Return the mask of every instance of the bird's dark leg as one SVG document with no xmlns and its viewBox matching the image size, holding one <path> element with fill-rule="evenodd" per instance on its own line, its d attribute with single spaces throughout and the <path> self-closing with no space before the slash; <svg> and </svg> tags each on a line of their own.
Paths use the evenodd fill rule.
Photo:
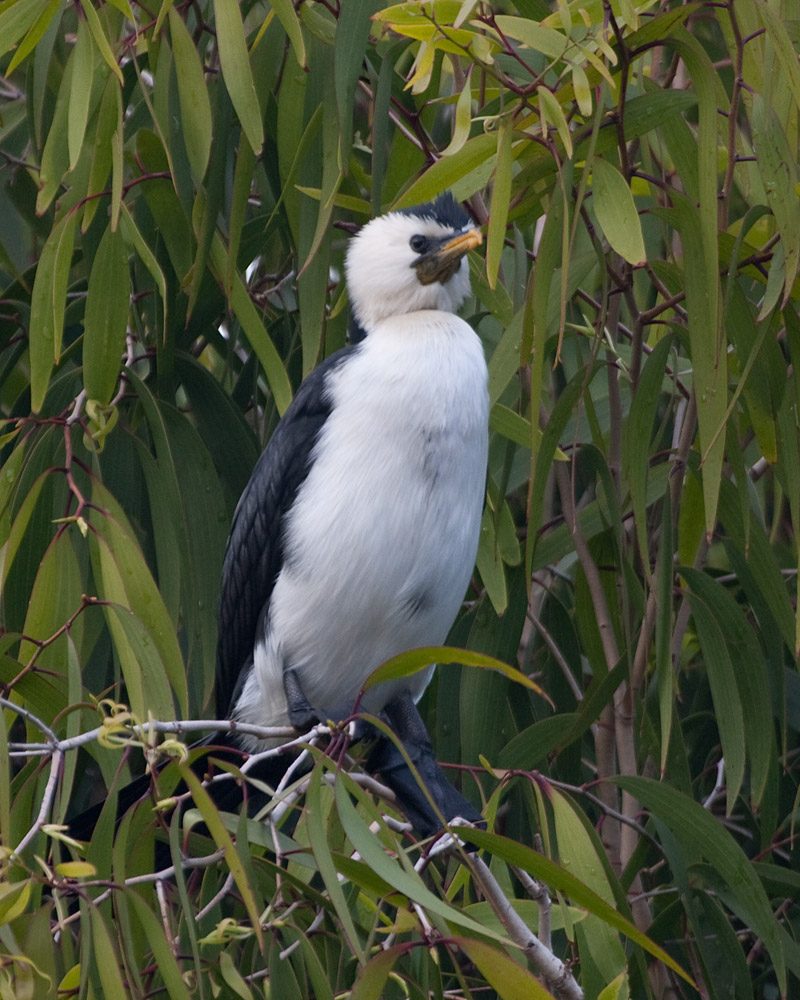
<svg viewBox="0 0 800 1000">
<path fill-rule="evenodd" d="M 428 732 L 412 698 L 407 693 L 388 705 L 383 714 L 399 738 L 442 817 L 449 822 L 458 817 L 477 825 L 486 826 L 482 816 L 449 782 L 436 761 Z M 401 807 L 419 835 L 429 837 L 441 829 L 441 821 L 393 740 L 383 737 L 370 756 L 368 763 L 369 768 L 378 772 L 383 780 L 396 794 Z"/>
<path fill-rule="evenodd" d="M 295 671 L 290 668 L 284 670 L 283 677 L 284 690 L 287 701 L 289 723 L 298 730 L 305 731 L 319 721 L 317 714 L 305 696 Z"/>
</svg>

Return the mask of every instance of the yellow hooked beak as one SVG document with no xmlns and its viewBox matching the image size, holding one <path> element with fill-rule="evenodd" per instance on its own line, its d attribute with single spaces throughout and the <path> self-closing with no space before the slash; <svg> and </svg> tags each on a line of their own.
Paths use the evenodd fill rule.
<svg viewBox="0 0 800 1000">
<path fill-rule="evenodd" d="M 482 244 L 483 240 L 482 233 L 476 229 L 472 229 L 446 241 L 431 251 L 419 257 L 413 264 L 420 282 L 425 285 L 438 281 L 444 285 L 456 272 L 464 255 Z"/>
</svg>

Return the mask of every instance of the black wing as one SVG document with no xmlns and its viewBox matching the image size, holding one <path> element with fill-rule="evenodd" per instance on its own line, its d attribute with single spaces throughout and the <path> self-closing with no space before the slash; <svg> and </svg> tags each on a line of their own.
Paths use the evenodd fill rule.
<svg viewBox="0 0 800 1000">
<path fill-rule="evenodd" d="M 344 362 L 355 348 L 345 347 L 325 360 L 304 380 L 258 461 L 237 506 L 227 544 L 222 573 L 216 671 L 216 702 L 218 717 L 223 718 L 230 712 L 242 671 L 251 663 L 259 619 L 269 600 L 283 560 L 283 521 L 309 471 L 312 451 L 321 429 L 331 410 L 331 404 L 325 389 L 326 378 L 332 370 Z"/>
</svg>

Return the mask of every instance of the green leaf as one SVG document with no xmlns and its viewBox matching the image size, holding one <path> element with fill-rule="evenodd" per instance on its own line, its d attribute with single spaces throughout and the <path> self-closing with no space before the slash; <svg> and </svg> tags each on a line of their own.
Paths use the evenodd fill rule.
<svg viewBox="0 0 800 1000">
<path fill-rule="evenodd" d="M 428 647 L 411 650 L 393 657 L 371 672 L 363 686 L 363 690 L 368 690 L 383 682 L 410 676 L 433 663 L 445 664 L 454 663 L 497 671 L 513 681 L 521 684 L 530 690 L 541 692 L 539 686 L 519 670 L 492 657 L 470 650 L 447 647 Z"/>
<path fill-rule="evenodd" d="M 459 187 L 456 197 L 463 199 L 469 196 L 486 182 L 494 169 L 497 141 L 495 136 L 490 133 L 477 136 L 467 141 L 458 154 L 439 159 L 398 198 L 392 207 L 396 209 L 408 207 L 431 200 L 444 191 L 464 183 L 465 179 L 474 178 L 474 183 L 467 183 L 467 188 Z"/>
<path fill-rule="evenodd" d="M 66 294 L 72 257 L 77 219 L 77 213 L 68 213 L 52 230 L 45 244 L 38 262 L 31 300 L 30 341 L 31 385 L 31 408 L 36 414 L 41 410 L 49 384 L 53 366 L 60 358 Z"/>
<path fill-rule="evenodd" d="M 674 971 L 690 984 L 692 980 L 670 956 L 667 952 L 642 933 L 614 907 L 568 871 L 548 858 L 528 847 L 507 838 L 480 830 L 470 830 L 470 841 L 501 859 L 528 872 L 546 884 L 549 888 L 564 893 L 574 906 L 578 906 L 599 917 Z M 616 783 L 631 782 L 638 779 L 615 778 Z M 632 789 L 634 796 L 641 800 L 638 789 Z M 678 798 L 685 799 L 680 793 L 674 793 Z"/>
<path fill-rule="evenodd" d="M 114 232 L 109 226 L 104 233 L 97 251 L 89 280 L 84 321 L 83 362 L 84 384 L 88 398 L 106 406 L 110 401 L 118 381 L 126 339 L 127 322 L 130 306 L 130 283 L 128 257 L 125 242 L 120 231 Z"/>
<path fill-rule="evenodd" d="M 762 95 L 756 93 L 753 97 L 752 127 L 754 148 L 768 203 L 772 211 L 783 247 L 785 273 L 783 305 L 788 300 L 800 267 L 800 200 L 797 193 L 797 171 L 787 138 L 774 109 L 767 104 Z"/>
<path fill-rule="evenodd" d="M 469 137 L 472 120 L 472 99 L 471 78 L 469 75 L 457 99 L 453 117 L 453 129 L 451 141 L 441 153 L 443 157 L 450 156 L 460 151 Z"/>
<path fill-rule="evenodd" d="M 187 155 L 196 179 L 199 183 L 204 177 L 211 149 L 212 133 L 212 123 L 211 108 L 202 65 L 195 45 L 181 17 L 173 6 L 169 11 L 170 36 L 172 41 L 181 113 L 182 130 Z"/>
<path fill-rule="evenodd" d="M 255 154 L 259 154 L 263 145 L 264 137 L 261 113 L 252 74 L 241 15 L 237 0 L 214 0 L 217 40 L 223 77 L 240 122 Z"/>
<path fill-rule="evenodd" d="M 120 230 L 125 241 L 137 254 L 155 282 L 163 304 L 163 322 L 165 329 L 167 322 L 167 289 L 165 276 L 154 254 L 141 235 L 129 210 L 123 201 L 121 205 L 120 224 Z"/>
<path fill-rule="evenodd" d="M 394 966 L 405 952 L 405 945 L 396 945 L 392 947 L 379 950 L 363 967 L 354 985 L 349 1000 L 381 1000 L 386 982 Z"/>
<path fill-rule="evenodd" d="M 501 1000 L 552 1000 L 552 994 L 528 971 L 503 952 L 482 941 L 472 938 L 456 937 L 453 942 L 463 949 L 477 967 L 490 986 L 494 989 Z"/>
<path fill-rule="evenodd" d="M 772 756 L 771 749 L 772 706 L 769 692 L 770 686 L 767 664 L 757 639 L 736 601 L 723 587 L 706 574 L 686 567 L 679 570 L 690 587 L 689 599 L 693 610 L 701 607 L 702 629 L 696 618 L 701 646 L 705 659 L 722 657 L 719 647 L 730 652 L 730 675 L 726 664 L 722 663 L 722 676 L 716 676 L 716 663 L 706 665 L 714 699 L 717 720 L 726 726 L 729 744 L 734 737 L 737 714 L 743 717 L 742 727 L 737 734 L 751 761 L 751 799 L 758 806 L 767 784 Z M 721 700 L 717 696 L 717 691 L 724 683 L 732 686 L 734 690 L 721 692 Z M 727 706 L 727 702 L 737 697 L 742 710 Z M 733 809 L 729 783 L 728 814 Z M 723 742 L 727 771 L 728 753 Z M 738 748 L 734 748 L 734 764 L 738 756 Z M 731 674 L 735 679 L 735 685 L 731 684 Z"/>
<path fill-rule="evenodd" d="M 291 384 L 281 359 L 251 300 L 247 289 L 238 272 L 234 277 L 231 295 L 231 306 L 263 368 L 279 413 L 283 415 L 292 397 Z M 219 234 L 215 232 L 210 249 L 210 261 L 216 277 L 222 285 L 228 271 L 227 254 Z"/>
<path fill-rule="evenodd" d="M 90 905 L 91 940 L 94 962 L 102 989 L 103 1000 L 128 1000 L 128 995 L 123 985 L 120 964 L 108 928 L 98 908 L 94 905 Z"/>
<path fill-rule="evenodd" d="M 291 0 L 273 0 L 271 5 L 285 31 L 291 43 L 298 66 L 306 68 L 306 55 L 302 29 L 297 12 Z"/>
<path fill-rule="evenodd" d="M 661 390 L 667 359 L 672 346 L 672 339 L 666 336 L 656 345 L 642 371 L 635 395 L 632 400 L 626 428 L 628 471 L 632 504 L 640 554 L 645 572 L 649 577 L 650 569 L 650 552 L 647 537 L 646 497 L 651 439 L 651 431 L 661 396 Z"/>
<path fill-rule="evenodd" d="M 126 894 L 126 898 L 151 947 L 159 975 L 163 978 L 167 993 L 171 1000 L 189 1000 L 190 995 L 181 975 L 181 970 L 170 947 L 161 923 L 136 891 L 132 891 Z"/>
<path fill-rule="evenodd" d="M 97 119 L 87 193 L 87 199 L 84 209 L 81 230 L 85 233 L 93 220 L 101 199 L 96 196 L 103 190 L 112 167 L 113 153 L 113 135 L 122 125 L 122 100 L 120 84 L 116 77 L 110 75 L 103 93 Z"/>
<path fill-rule="evenodd" d="M 260 948 L 263 950 L 264 942 L 260 919 L 255 897 L 242 862 L 232 841 L 220 818 L 219 812 L 198 778 L 187 764 L 179 763 L 177 765 L 183 779 L 187 786 L 215 844 L 223 851 L 226 863 L 239 891 Z"/>
<path fill-rule="evenodd" d="M 108 39 L 103 28 L 100 18 L 90 0 L 80 0 L 90 30 L 99 51 L 108 67 L 116 74 L 120 83 L 124 83 L 123 74 L 115 58 Z"/>
<path fill-rule="evenodd" d="M 26 33 L 45 10 L 49 0 L 27 0 L 27 2 L 18 2 L 4 7 L 0 12 L 0 56 L 11 50 Z"/>
<path fill-rule="evenodd" d="M 89 537 L 103 538 L 112 562 L 106 562 L 114 595 L 119 595 L 122 585 L 122 596 L 115 596 L 110 599 L 129 609 L 143 624 L 157 647 L 160 659 L 176 697 L 180 711 L 185 716 L 187 712 L 187 684 L 183 659 L 171 620 L 139 546 L 116 500 L 102 484 L 93 479 L 92 488 L 92 499 L 103 513 L 92 510 L 91 521 L 95 530 Z M 175 714 L 170 705 L 166 719 Z"/>
<path fill-rule="evenodd" d="M 497 156 L 487 236 L 486 263 L 488 285 L 493 290 L 497 280 L 505 238 L 511 192 L 512 168 L 512 122 L 507 120 L 499 128 L 497 138 Z"/>
<path fill-rule="evenodd" d="M 552 28 L 542 26 L 534 21 L 528 19 L 504 15 L 497 15 L 494 20 L 497 26 L 506 36 L 517 39 L 525 46 L 543 54 L 551 59 L 558 59 L 562 57 L 570 43 L 568 39 L 560 32 Z"/>
<path fill-rule="evenodd" d="M 345 164 L 349 156 L 352 137 L 352 127 L 356 88 L 360 77 L 369 38 L 371 18 L 383 5 L 382 0 L 351 0 L 341 6 L 337 22 L 336 37 L 334 48 L 334 80 L 339 126 L 341 160 Z M 298 61 L 301 65 L 305 62 L 305 56 L 301 59 L 296 49 Z M 293 5 L 288 5 L 295 17 Z"/>
<path fill-rule="evenodd" d="M 631 190 L 621 173 L 607 161 L 595 157 L 592 166 L 592 204 L 599 223 L 612 248 L 626 260 L 635 266 L 645 263 L 646 255 L 639 217 Z"/>
<path fill-rule="evenodd" d="M 68 128 L 69 167 L 73 171 L 82 152 L 87 123 L 94 71 L 94 48 L 89 28 L 85 19 L 79 17 L 78 22 L 77 39 L 73 55 L 74 64 L 71 82 L 69 105 Z"/>
<path fill-rule="evenodd" d="M 321 779 L 323 769 L 320 763 L 313 770 L 307 791 L 306 804 L 306 825 L 310 846 L 317 864 L 320 876 L 338 916 L 349 947 L 362 965 L 365 960 L 365 954 L 348 907 L 333 861 L 326 834 L 325 818 L 323 813 Z"/>
<path fill-rule="evenodd" d="M 719 821 L 700 805 L 667 785 L 644 778 L 625 776 L 610 779 L 628 791 L 672 832 L 690 856 L 699 853 L 706 858 L 729 888 L 737 913 L 746 924 L 763 942 L 770 956 L 781 992 L 786 993 L 786 970 L 778 923 L 773 913 L 766 893 L 749 860 L 732 836 Z"/>
<path fill-rule="evenodd" d="M 57 15 L 65 4 L 65 0 L 49 0 L 47 6 L 42 9 L 23 40 L 17 47 L 12 58 L 5 71 L 5 76 L 10 77 L 14 70 L 37 46 L 55 20 Z M 16 6 L 26 8 L 34 5 L 28 4 L 17 4 Z"/>
<path fill-rule="evenodd" d="M 567 158 L 571 158 L 573 153 L 571 132 L 562 107 L 555 95 L 545 86 L 538 86 L 537 91 L 539 99 L 539 110 L 543 137 L 547 137 L 549 125 L 554 125 L 562 143 Z"/>
</svg>

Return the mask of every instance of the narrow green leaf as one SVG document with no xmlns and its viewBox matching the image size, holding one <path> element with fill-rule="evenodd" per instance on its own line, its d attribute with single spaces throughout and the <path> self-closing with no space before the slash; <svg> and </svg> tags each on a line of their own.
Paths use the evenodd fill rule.
<svg viewBox="0 0 800 1000">
<path fill-rule="evenodd" d="M 112 166 L 112 145 L 114 132 L 122 125 L 122 104 L 121 89 L 117 78 L 110 75 L 103 93 L 97 119 L 87 191 L 87 199 L 84 209 L 81 227 L 81 231 L 85 233 L 94 218 L 101 199 L 93 196 L 99 194 L 105 186 Z"/>
<path fill-rule="evenodd" d="M 673 621 L 672 606 L 674 549 L 673 534 L 673 520 L 669 488 L 663 493 L 662 525 L 657 564 L 656 587 L 657 608 L 655 631 L 655 664 L 660 722 L 661 753 L 660 758 L 660 771 L 663 776 L 667 765 L 674 712 L 674 682 L 671 651 L 671 641 Z M 689 482 L 696 483 L 694 477 L 689 477 Z"/>
<path fill-rule="evenodd" d="M 666 337 L 657 344 L 642 371 L 636 393 L 632 401 L 626 427 L 627 458 L 631 497 L 640 555 L 646 575 L 650 576 L 650 554 L 647 536 L 647 516 L 645 499 L 646 495 L 652 427 L 661 396 L 661 389 L 668 355 L 672 345 L 672 338 Z"/>
<path fill-rule="evenodd" d="M 255 166 L 255 156 L 243 133 L 239 141 L 236 158 L 228 230 L 228 258 L 225 279 L 225 293 L 229 298 L 232 293 L 233 283 L 237 268 L 238 256 Z"/>
<path fill-rule="evenodd" d="M 750 861 L 732 836 L 719 821 L 699 804 L 670 786 L 640 777 L 621 776 L 610 779 L 627 790 L 669 829 L 691 856 L 699 853 L 706 858 L 729 889 L 735 910 L 748 927 L 762 940 L 771 958 L 781 993 L 786 994 L 786 970 L 778 923 L 773 913 L 766 893 Z"/>
<path fill-rule="evenodd" d="M 626 46 L 633 50 L 665 39 L 693 13 L 703 5 L 699 3 L 688 3 L 680 7 L 669 11 L 661 15 L 647 19 L 643 26 L 626 37 L 625 42 Z"/>
<path fill-rule="evenodd" d="M 84 322 L 83 361 L 84 385 L 88 398 L 106 406 L 110 401 L 118 381 L 126 337 L 127 323 L 130 306 L 130 281 L 127 250 L 122 234 L 114 231 L 109 226 L 102 237 L 94 261 L 89 279 Z"/>
<path fill-rule="evenodd" d="M 119 961 L 108 928 L 98 908 L 91 904 L 89 908 L 91 924 L 91 943 L 94 962 L 102 989 L 103 1000 L 128 1000 L 128 995 L 123 985 L 122 974 Z"/>
<path fill-rule="evenodd" d="M 596 157 L 592 165 L 592 204 L 599 223 L 612 248 L 626 260 L 636 266 L 645 263 L 646 255 L 640 221 L 631 189 L 620 172 L 608 162 Z"/>
<path fill-rule="evenodd" d="M 772 211 L 783 247 L 785 272 L 783 304 L 788 300 L 800 267 L 800 201 L 797 194 L 797 170 L 787 137 L 773 108 L 766 103 L 762 95 L 756 93 L 753 97 L 752 127 L 753 144 L 768 203 Z"/>
<path fill-rule="evenodd" d="M 137 254 L 154 280 L 163 304 L 163 323 L 166 328 L 167 316 L 167 290 L 165 276 L 155 256 L 140 233 L 128 208 L 123 202 L 121 206 L 120 222 L 123 239 Z"/>
<path fill-rule="evenodd" d="M 264 942 L 259 914 L 252 888 L 249 883 L 245 869 L 234 845 L 220 818 L 219 812 L 198 778 L 187 764 L 177 763 L 181 776 L 188 787 L 214 842 L 223 851 L 226 862 L 239 891 L 260 948 L 263 950 Z"/>
<path fill-rule="evenodd" d="M 759 14 L 767 30 L 767 34 L 775 49 L 780 65 L 781 78 L 791 91 L 794 103 L 796 109 L 800 109 L 800 68 L 798 64 L 796 48 L 791 39 L 787 30 L 787 24 L 766 0 L 755 0 Z"/>
<path fill-rule="evenodd" d="M 13 72 L 22 62 L 37 46 L 60 11 L 66 4 L 66 0 L 49 0 L 47 6 L 42 9 L 23 40 L 17 47 L 15 52 L 5 71 L 5 77 L 10 77 Z M 25 7 L 34 5 L 18 3 L 14 6 Z"/>
<path fill-rule="evenodd" d="M 547 86 L 539 86 L 537 90 L 542 131 L 543 137 L 547 136 L 549 124 L 554 126 L 561 140 L 567 158 L 571 158 L 573 152 L 571 132 L 562 108 L 557 98 Z"/>
<path fill-rule="evenodd" d="M 724 635 L 703 601 L 694 590 L 689 590 L 689 598 L 711 690 L 725 763 L 727 804 L 726 813 L 730 815 L 738 797 L 744 775 L 744 720 L 733 668 Z M 687 580 L 692 581 L 695 577 L 690 574 Z"/>
<path fill-rule="evenodd" d="M 459 909 L 436 895 L 428 888 L 417 873 L 404 867 L 385 852 L 380 841 L 370 829 L 351 801 L 350 794 L 358 795 L 359 791 L 352 783 L 346 780 L 346 775 L 338 775 L 335 787 L 335 798 L 340 820 L 348 838 L 363 860 L 374 872 L 396 890 L 426 909 L 430 915 L 439 917 L 450 925 L 459 927 L 469 932 L 492 936 L 489 931 Z"/>
<path fill-rule="evenodd" d="M 508 593 L 503 562 L 498 551 L 494 522 L 491 511 L 487 508 L 483 513 L 476 561 L 476 565 L 482 581 L 493 607 L 498 615 L 502 615 L 508 607 Z"/>
<path fill-rule="evenodd" d="M 284 413 L 292 397 L 291 384 L 281 359 L 250 297 L 242 278 L 237 273 L 234 278 L 231 296 L 231 306 L 263 368 L 279 413 Z M 215 233 L 210 250 L 210 261 L 216 277 L 223 284 L 228 270 L 227 255 L 219 233 Z"/>
<path fill-rule="evenodd" d="M 271 5 L 275 12 L 289 39 L 293 49 L 298 66 L 306 68 L 306 54 L 302 30 L 297 12 L 291 0 L 274 0 Z"/>
<path fill-rule="evenodd" d="M 153 954 L 159 975 L 163 978 L 167 993 L 172 1000 L 189 1000 L 190 994 L 182 978 L 180 968 L 166 938 L 163 925 L 135 890 L 126 894 L 126 900 L 131 906 L 136 918 L 141 926 Z"/>
<path fill-rule="evenodd" d="M 706 532 L 710 535 L 714 528 L 721 479 L 725 436 L 720 430 L 725 424 L 727 405 L 727 360 L 718 323 L 718 299 L 719 295 L 717 270 L 709 271 L 709 260 L 704 243 L 701 220 L 697 211 L 687 200 L 676 192 L 673 199 L 674 210 L 653 209 L 653 214 L 664 215 L 671 219 L 680 233 L 683 250 L 683 273 L 685 282 L 691 354 L 694 372 L 693 387 L 697 400 L 699 432 L 702 455 L 702 479 Z"/>
<path fill-rule="evenodd" d="M 772 707 L 768 666 L 755 634 L 745 618 L 741 608 L 727 590 L 706 574 L 687 568 L 679 570 L 691 589 L 690 600 L 693 611 L 698 602 L 702 603 L 706 615 L 713 618 L 722 643 L 730 652 L 731 666 L 743 718 L 743 728 L 738 734 L 751 763 L 750 791 L 752 800 L 756 806 L 760 803 L 767 784 L 772 757 Z M 725 709 L 717 703 L 715 682 L 711 675 L 711 667 L 707 665 L 718 720 Z M 698 632 L 704 655 L 714 632 L 707 629 L 705 635 Z M 711 656 L 717 655 L 717 650 L 711 650 Z M 724 698 L 735 697 L 725 692 Z M 729 798 L 729 813 L 733 806 Z"/>
<path fill-rule="evenodd" d="M 90 30 L 99 51 L 107 65 L 117 76 L 122 85 L 124 82 L 124 77 L 114 55 L 98 14 L 90 0 L 80 0 Z"/>
<path fill-rule="evenodd" d="M 37 267 L 31 301 L 30 343 L 31 385 L 31 409 L 38 413 L 43 405 L 53 366 L 60 359 L 65 303 L 78 213 L 69 213 L 54 227 L 43 248 Z"/>
<path fill-rule="evenodd" d="M 460 151 L 468 139 L 472 121 L 472 97 L 471 76 L 468 77 L 457 99 L 453 119 L 453 129 L 451 141 L 442 152 L 442 156 L 450 156 Z"/>
<path fill-rule="evenodd" d="M 92 499 L 103 513 L 92 510 L 91 520 L 97 536 L 105 540 L 116 564 L 123 587 L 123 597 L 115 600 L 124 607 L 128 607 L 144 625 L 155 643 L 182 715 L 186 716 L 188 693 L 183 658 L 171 620 L 133 532 L 116 500 L 100 482 L 92 480 Z"/>
<path fill-rule="evenodd" d="M 259 154 L 263 145 L 264 137 L 260 108 L 252 75 L 242 19 L 237 0 L 213 0 L 216 19 L 217 40 L 223 77 L 240 122 L 255 154 Z"/>
<path fill-rule="evenodd" d="M 187 155 L 196 179 L 199 183 L 204 177 L 211 149 L 212 133 L 212 121 L 211 108 L 202 65 L 196 48 L 183 20 L 173 6 L 168 13 L 178 87 L 183 136 Z"/>
<path fill-rule="evenodd" d="M 475 964 L 483 976 L 501 1000 L 552 1000 L 552 994 L 527 970 L 504 953 L 479 939 L 459 937 L 454 940 L 461 947 Z"/>
<path fill-rule="evenodd" d="M 336 871 L 327 839 L 322 806 L 321 783 L 322 765 L 318 764 L 313 770 L 306 797 L 306 827 L 311 848 L 322 880 L 342 925 L 342 931 L 351 950 L 361 965 L 365 960 L 365 954 L 346 901 L 343 890 Z"/>
<path fill-rule="evenodd" d="M 45 10 L 49 0 L 27 0 L 27 2 L 18 2 L 6 7 L 0 14 L 0 56 L 11 50 L 32 26 Z"/>
<path fill-rule="evenodd" d="M 559 59 L 563 54 L 570 43 L 564 34 L 552 28 L 542 26 L 534 21 L 528 19 L 504 15 L 500 15 L 495 18 L 496 25 L 506 36 L 517 39 L 525 46 L 543 54 L 551 59 Z"/>
<path fill-rule="evenodd" d="M 477 136 L 467 141 L 458 154 L 440 159 L 421 175 L 394 203 L 393 208 L 406 208 L 430 200 L 444 191 L 452 188 L 468 176 L 473 176 L 478 172 L 485 173 L 485 179 L 476 184 L 475 191 L 487 180 L 494 168 L 497 140 L 495 135 L 490 133 Z M 463 198 L 469 196 L 460 190 L 458 195 Z"/>
<path fill-rule="evenodd" d="M 361 74 L 371 26 L 371 16 L 383 6 L 382 0 L 351 0 L 342 6 L 338 17 L 334 50 L 334 82 L 341 143 L 340 150 L 342 162 L 346 163 L 350 153 L 355 92 Z M 305 61 L 295 49 L 300 65 Z M 289 8 L 294 12 L 292 5 L 288 4 Z"/>
<path fill-rule="evenodd" d="M 79 17 L 76 43 L 73 56 L 74 64 L 71 82 L 68 122 L 69 169 L 74 169 L 83 148 L 88 116 L 94 70 L 94 49 L 90 30 L 85 19 Z"/>
<path fill-rule="evenodd" d="M 493 657 L 469 650 L 443 646 L 421 648 L 402 653 L 393 657 L 374 670 L 364 682 L 363 689 L 368 690 L 383 682 L 409 676 L 423 669 L 433 663 L 447 664 L 454 663 L 498 671 L 512 681 L 522 684 L 530 690 L 542 693 L 539 686 L 519 670 Z"/>
<path fill-rule="evenodd" d="M 496 284 L 505 239 L 511 192 L 512 170 L 512 122 L 506 119 L 499 128 L 497 138 L 497 152 L 495 173 L 487 235 L 486 263 L 488 284 L 492 290 Z"/>
<path fill-rule="evenodd" d="M 396 945 L 390 948 L 381 949 L 365 964 L 353 986 L 350 996 L 350 1000 L 381 1000 L 386 982 L 395 964 L 403 956 L 405 949 L 405 945 Z"/>
<path fill-rule="evenodd" d="M 528 872 L 548 885 L 549 889 L 559 891 L 569 898 L 572 905 L 580 907 L 604 920 L 654 957 L 665 964 L 691 985 L 692 980 L 670 956 L 667 952 L 642 933 L 613 906 L 560 865 L 530 848 L 508 838 L 478 830 L 470 830 L 470 841 L 501 859 Z M 616 778 L 617 783 L 630 782 L 638 779 Z M 635 797 L 641 800 L 638 789 L 632 789 Z M 674 793 L 680 800 L 685 798 L 679 793 Z"/>
</svg>

